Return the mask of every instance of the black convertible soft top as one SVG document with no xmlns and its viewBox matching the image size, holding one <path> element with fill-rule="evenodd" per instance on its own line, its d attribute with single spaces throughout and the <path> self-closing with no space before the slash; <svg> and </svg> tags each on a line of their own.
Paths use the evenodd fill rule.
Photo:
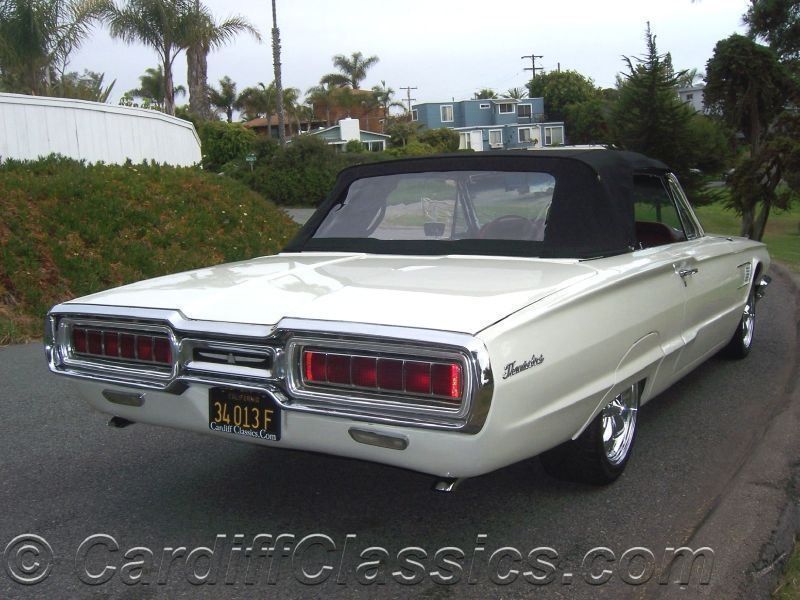
<svg viewBox="0 0 800 600">
<path fill-rule="evenodd" d="M 665 164 L 637 153 L 606 149 L 564 149 L 556 150 L 489 152 L 448 154 L 387 161 L 349 167 L 341 171 L 332 192 L 283 251 L 290 252 L 317 251 L 372 252 L 378 253 L 438 255 L 451 254 L 481 254 L 515 256 L 536 256 L 558 258 L 588 258 L 629 252 L 636 244 L 633 198 L 633 176 L 638 173 L 660 174 L 670 171 Z M 540 172 L 551 174 L 556 181 L 544 242 L 530 242 L 515 240 L 480 240 L 476 239 L 395 241 L 354 238 L 315 238 L 314 234 L 332 207 L 344 201 L 351 183 L 359 179 L 407 173 L 440 172 L 446 171 L 485 171 Z"/>
</svg>

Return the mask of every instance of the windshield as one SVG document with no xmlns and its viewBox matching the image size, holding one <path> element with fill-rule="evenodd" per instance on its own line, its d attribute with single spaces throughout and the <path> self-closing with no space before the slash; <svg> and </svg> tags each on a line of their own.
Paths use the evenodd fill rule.
<svg viewBox="0 0 800 600">
<path fill-rule="evenodd" d="M 336 238 L 365 238 L 377 240 L 509 240 L 539 242 L 544 240 L 556 182 L 552 174 L 541 172 L 464 171 L 409 173 L 362 178 L 352 183 L 342 201 L 331 209 L 313 235 L 313 239 Z"/>
</svg>

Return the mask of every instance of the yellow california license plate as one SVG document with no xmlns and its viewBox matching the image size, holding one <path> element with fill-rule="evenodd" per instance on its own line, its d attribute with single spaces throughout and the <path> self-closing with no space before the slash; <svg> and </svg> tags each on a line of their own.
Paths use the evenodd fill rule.
<svg viewBox="0 0 800 600">
<path fill-rule="evenodd" d="M 214 431 L 246 436 L 271 441 L 280 441 L 281 430 L 280 407 L 269 395 L 263 392 L 230 388 L 210 388 L 209 393 L 209 428 Z"/>
</svg>

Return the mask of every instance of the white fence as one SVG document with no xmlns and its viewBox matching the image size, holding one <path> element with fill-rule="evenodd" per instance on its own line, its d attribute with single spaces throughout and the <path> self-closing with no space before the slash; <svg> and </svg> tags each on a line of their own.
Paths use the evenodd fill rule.
<svg viewBox="0 0 800 600">
<path fill-rule="evenodd" d="M 121 164 L 129 159 L 135 163 L 154 160 L 159 163 L 180 166 L 188 166 L 201 162 L 200 141 L 192 123 L 153 110 L 119 106 L 80 100 L 0 93 L 0 159 L 35 159 L 55 153 L 93 163 L 102 161 L 111 164 Z"/>
</svg>

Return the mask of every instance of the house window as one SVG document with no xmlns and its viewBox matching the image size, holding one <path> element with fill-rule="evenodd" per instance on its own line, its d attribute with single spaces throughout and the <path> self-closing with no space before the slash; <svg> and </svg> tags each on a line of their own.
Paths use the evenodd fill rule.
<svg viewBox="0 0 800 600">
<path fill-rule="evenodd" d="M 693 101 L 693 95 L 692 93 L 688 93 L 687 95 L 686 93 L 686 101 L 689 102 Z"/>
<path fill-rule="evenodd" d="M 471 149 L 471 136 L 470 132 L 459 132 L 459 150 Z"/>
<path fill-rule="evenodd" d="M 517 116 L 520 118 L 532 118 L 532 105 L 528 104 L 518 104 L 517 107 Z"/>
<path fill-rule="evenodd" d="M 490 104 L 488 103 L 483 103 L 479 104 L 479 106 L 480 109 L 488 109 L 490 108 Z"/>
<path fill-rule="evenodd" d="M 368 141 L 362 142 L 365 149 L 370 152 L 382 152 L 385 148 L 385 142 L 381 140 L 379 141 Z"/>
<path fill-rule="evenodd" d="M 441 118 L 441 122 L 445 123 L 446 122 L 454 122 L 453 109 L 453 105 L 444 105 L 440 107 Z"/>
<path fill-rule="evenodd" d="M 544 145 L 548 146 L 555 145 L 563 145 L 564 141 L 564 134 L 563 127 L 557 126 L 559 127 L 544 127 L 544 134 L 545 140 Z"/>
<path fill-rule="evenodd" d="M 532 140 L 532 128 L 519 128 L 518 131 L 519 143 L 530 143 Z"/>
<path fill-rule="evenodd" d="M 510 114 L 514 112 L 514 103 L 502 103 L 498 105 L 498 114 Z"/>
<path fill-rule="evenodd" d="M 489 131 L 489 145 L 494 148 L 503 146 L 502 131 L 501 129 L 493 129 Z"/>
<path fill-rule="evenodd" d="M 418 121 L 418 110 L 416 109 L 412 109 L 411 114 L 412 121 Z"/>
</svg>

